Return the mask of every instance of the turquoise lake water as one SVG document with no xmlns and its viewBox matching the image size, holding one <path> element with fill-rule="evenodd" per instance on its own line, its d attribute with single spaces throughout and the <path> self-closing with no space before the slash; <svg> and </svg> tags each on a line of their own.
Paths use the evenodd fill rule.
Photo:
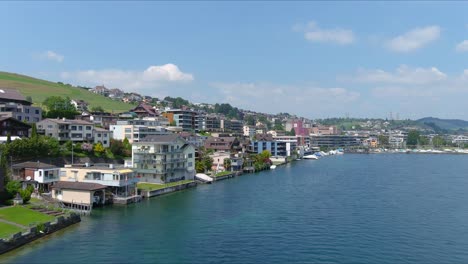
<svg viewBox="0 0 468 264">
<path fill-rule="evenodd" d="M 270 171 L 247 175 L 148 200 L 128 206 L 113 206 L 95 210 L 79 224 L 2 256 L 0 262 L 7 263 L 370 263 L 468 263 L 468 155 L 431 155 L 399 154 L 359 155 L 346 154 L 341 156 L 326 157 L 316 161 L 304 160 Z"/>
</svg>

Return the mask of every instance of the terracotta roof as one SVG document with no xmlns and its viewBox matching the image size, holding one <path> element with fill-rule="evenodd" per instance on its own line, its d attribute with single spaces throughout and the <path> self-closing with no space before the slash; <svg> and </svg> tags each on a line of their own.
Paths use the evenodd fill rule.
<svg viewBox="0 0 468 264">
<path fill-rule="evenodd" d="M 42 169 L 58 168 L 57 166 L 40 162 L 22 162 L 24 163 L 19 163 L 12 165 L 12 168 L 19 169 L 27 168 Z"/>
<path fill-rule="evenodd" d="M 100 184 L 94 183 L 78 182 L 74 182 L 60 181 L 55 183 L 52 187 L 54 189 L 62 189 L 81 190 L 90 191 L 104 189 L 107 187 L 105 186 Z"/>
</svg>

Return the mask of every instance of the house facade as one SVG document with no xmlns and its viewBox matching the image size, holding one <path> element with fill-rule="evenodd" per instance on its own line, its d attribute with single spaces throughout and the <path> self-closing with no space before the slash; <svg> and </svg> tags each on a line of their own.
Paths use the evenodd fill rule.
<svg viewBox="0 0 468 264">
<path fill-rule="evenodd" d="M 112 193 L 113 197 L 127 197 L 136 195 L 136 186 L 138 179 L 133 170 L 120 165 L 108 164 L 110 165 L 88 165 L 89 166 L 77 165 L 67 165 L 63 168 L 60 169 L 60 181 L 66 181 L 79 182 L 100 184 L 106 187 L 106 190 Z"/>
<path fill-rule="evenodd" d="M 205 142 L 204 146 L 206 149 L 210 149 L 215 151 L 236 152 L 240 151 L 242 148 L 239 141 L 236 137 L 209 137 Z"/>
<path fill-rule="evenodd" d="M 141 141 L 143 139 L 148 136 L 155 135 L 163 135 L 171 133 L 167 131 L 166 127 L 168 123 L 167 119 L 162 117 L 157 117 L 155 118 L 148 118 L 128 120 L 121 120 L 117 121 L 115 125 L 110 125 L 110 131 L 112 131 L 112 136 L 114 139 L 121 140 L 128 139 L 130 143 Z"/>
<path fill-rule="evenodd" d="M 0 117 L 0 136 L 7 136 L 8 134 L 11 136 L 24 137 L 28 137 L 29 135 L 29 129 L 31 129 L 31 126 L 14 118 L 10 117 Z"/>
<path fill-rule="evenodd" d="M 21 181 L 24 189 L 29 185 L 33 186 L 35 190 L 39 190 L 45 192 L 50 192 L 52 184 L 60 180 L 59 173 L 60 175 L 60 168 L 53 165 L 40 162 L 24 162 L 12 165 L 12 175 L 13 179 Z"/>
<path fill-rule="evenodd" d="M 141 182 L 164 183 L 181 180 L 186 180 L 193 179 L 195 175 L 195 149 L 193 145 L 189 144 L 177 134 L 172 134 L 168 135 L 158 135 L 146 137 L 143 141 L 135 142 L 132 146 L 132 161 L 133 167 L 137 174 L 137 176 Z"/>
<path fill-rule="evenodd" d="M 111 132 L 107 130 L 95 127 L 94 123 L 89 122 L 81 120 L 61 119 L 45 119 L 37 123 L 37 129 L 42 133 L 47 136 L 56 138 L 60 141 L 66 141 L 70 140 L 75 143 L 76 142 L 81 142 L 96 143 L 100 142 L 105 147 L 109 147 L 110 145 Z"/>
<path fill-rule="evenodd" d="M 11 89 L 4 89 L 0 88 L 0 116 L 7 117 L 11 117 L 16 119 L 22 121 L 29 123 L 36 123 L 42 119 L 42 109 L 38 107 L 32 106 L 32 103 L 26 100 L 17 90 Z"/>
<path fill-rule="evenodd" d="M 193 131 L 197 130 L 197 124 L 200 120 L 197 120 L 197 114 L 195 111 L 187 110 L 175 109 L 171 109 L 173 110 L 168 110 L 162 114 L 165 117 L 169 120 L 169 123 L 175 123 L 175 126 L 180 127 L 182 127 L 183 131 Z"/>
<path fill-rule="evenodd" d="M 62 202 L 66 205 L 85 205 L 89 207 L 93 207 L 93 204 L 100 205 L 104 204 L 106 200 L 105 192 L 106 186 L 101 185 L 96 183 L 76 182 L 66 181 L 57 181 L 52 187 L 52 198 Z"/>
</svg>

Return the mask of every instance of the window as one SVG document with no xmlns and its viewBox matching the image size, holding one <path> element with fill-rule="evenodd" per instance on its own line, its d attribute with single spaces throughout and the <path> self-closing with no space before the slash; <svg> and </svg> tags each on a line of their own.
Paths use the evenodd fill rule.
<svg viewBox="0 0 468 264">
<path fill-rule="evenodd" d="M 188 155 L 188 158 L 192 158 L 193 156 L 192 152 L 191 154 L 190 152 Z"/>
<path fill-rule="evenodd" d="M 192 162 L 188 162 L 188 167 L 192 167 L 193 165 L 193 163 Z"/>
<path fill-rule="evenodd" d="M 25 110 L 25 113 L 29 113 L 30 111 L 29 107 L 28 109 L 27 107 Z"/>
<path fill-rule="evenodd" d="M 62 191 L 61 190 L 57 190 L 56 188 L 55 192 L 55 195 L 58 196 L 58 195 L 62 195 Z"/>
<path fill-rule="evenodd" d="M 36 109 L 35 112 L 35 114 L 39 115 L 37 114 L 39 114 L 39 110 Z"/>
<path fill-rule="evenodd" d="M 98 132 L 97 137 L 99 137 L 100 139 L 101 135 L 100 132 L 99 134 Z"/>
<path fill-rule="evenodd" d="M 52 127 L 53 129 L 53 125 L 48 125 L 47 128 L 51 129 Z"/>
<path fill-rule="evenodd" d="M 71 126 L 71 130 L 77 131 L 75 130 L 77 130 L 77 126 Z"/>
<path fill-rule="evenodd" d="M 91 130 L 93 128 L 90 126 L 86 126 L 86 130 Z"/>
<path fill-rule="evenodd" d="M 92 135 L 88 133 L 87 135 L 86 133 L 86 138 L 91 138 L 92 136 Z"/>
<path fill-rule="evenodd" d="M 107 144 L 107 140 L 104 140 L 103 143 L 105 146 Z"/>
<path fill-rule="evenodd" d="M 27 121 L 29 121 L 29 116 L 26 116 L 25 119 Z"/>
<path fill-rule="evenodd" d="M 22 119 L 22 117 L 21 116 L 17 116 L 17 119 L 21 121 Z"/>
<path fill-rule="evenodd" d="M 131 128 L 125 128 L 125 133 L 131 133 L 132 132 Z"/>
<path fill-rule="evenodd" d="M 78 126 L 78 130 L 81 131 L 83 130 L 83 127 L 82 126 Z"/>
</svg>

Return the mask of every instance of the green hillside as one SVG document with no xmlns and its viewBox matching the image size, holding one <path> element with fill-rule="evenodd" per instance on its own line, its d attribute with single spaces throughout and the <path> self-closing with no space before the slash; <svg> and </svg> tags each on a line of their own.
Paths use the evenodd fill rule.
<svg viewBox="0 0 468 264">
<path fill-rule="evenodd" d="M 418 123 L 434 126 L 441 128 L 439 129 L 451 130 L 468 129 L 468 121 L 457 119 L 443 119 L 431 117 L 427 117 L 417 120 Z"/>
<path fill-rule="evenodd" d="M 133 105 L 119 101 L 115 101 L 106 97 L 92 93 L 85 89 L 74 87 L 69 85 L 61 84 L 17 74 L 4 72 L 0 72 L 0 88 L 16 89 L 24 96 L 31 96 L 34 104 L 40 106 L 45 99 L 50 96 L 57 96 L 68 97 L 71 99 L 80 99 L 89 103 L 89 108 L 100 106 L 107 111 L 116 113 L 128 111 L 129 109 L 133 108 Z"/>
</svg>

